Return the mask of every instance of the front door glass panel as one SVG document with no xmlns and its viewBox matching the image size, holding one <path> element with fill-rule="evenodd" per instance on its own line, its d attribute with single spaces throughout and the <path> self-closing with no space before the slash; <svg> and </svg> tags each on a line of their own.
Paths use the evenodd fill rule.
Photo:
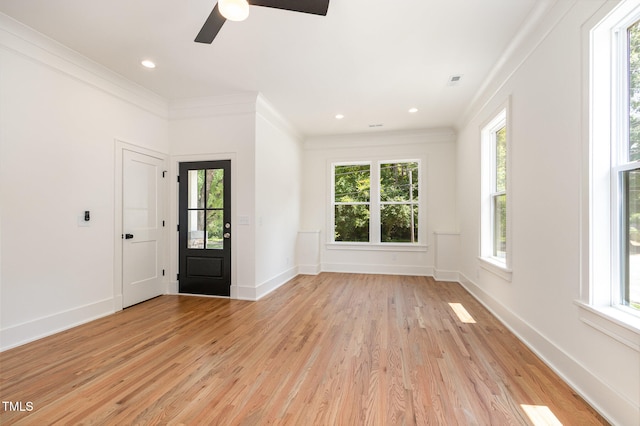
<svg viewBox="0 0 640 426">
<path fill-rule="evenodd" d="M 224 234 L 224 169 L 202 169 L 188 171 L 188 212 L 187 249 L 201 249 L 222 250 Z"/>
</svg>

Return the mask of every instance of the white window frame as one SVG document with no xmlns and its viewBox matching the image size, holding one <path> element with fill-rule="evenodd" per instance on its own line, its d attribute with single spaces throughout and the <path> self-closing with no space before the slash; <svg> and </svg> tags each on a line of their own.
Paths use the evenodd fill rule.
<svg viewBox="0 0 640 426">
<path fill-rule="evenodd" d="M 635 168 L 635 164 L 620 160 L 622 149 L 627 146 L 627 78 L 623 75 L 626 70 L 626 32 L 628 27 L 640 19 L 640 0 L 627 0 L 620 3 L 612 10 L 604 8 L 585 27 L 584 48 L 588 53 L 584 67 L 586 73 L 584 90 L 587 94 L 585 110 L 586 120 L 583 161 L 583 215 L 582 278 L 581 297 L 576 301 L 582 321 L 640 352 L 640 316 L 637 310 L 621 305 L 621 234 L 620 230 L 621 222 L 619 207 L 621 200 L 619 176 L 622 171 Z"/>
<path fill-rule="evenodd" d="M 419 158 L 400 158 L 398 159 L 386 157 L 382 158 L 372 158 L 349 161 L 329 161 L 330 182 L 329 217 L 327 237 L 327 248 L 332 249 L 361 250 L 389 250 L 412 251 L 425 251 L 428 246 L 426 242 L 426 214 L 425 189 L 423 167 L 423 160 Z M 381 206 L 388 204 L 408 204 L 404 202 L 398 203 L 380 201 L 380 167 L 384 164 L 403 163 L 414 162 L 418 163 L 418 190 L 419 194 L 418 207 L 418 241 L 414 243 L 408 242 L 381 242 L 380 226 L 381 222 Z M 334 241 L 335 219 L 335 206 L 342 204 L 358 204 L 356 203 L 335 203 L 335 167 L 345 165 L 370 165 L 370 203 L 369 242 Z"/>
<path fill-rule="evenodd" d="M 511 282 L 512 274 L 511 266 L 512 262 L 511 213 L 511 196 L 512 192 L 511 178 L 510 153 L 511 149 L 510 145 L 511 135 L 509 121 L 509 99 L 492 116 L 490 120 L 483 125 L 480 132 L 481 142 L 481 202 L 480 227 L 481 231 L 480 240 L 480 266 L 506 280 Z M 495 231 L 494 199 L 500 195 L 506 195 L 506 237 L 505 258 L 498 257 L 493 254 Z M 501 192 L 495 192 L 496 184 L 496 133 L 505 126 L 506 129 L 506 190 Z"/>
</svg>

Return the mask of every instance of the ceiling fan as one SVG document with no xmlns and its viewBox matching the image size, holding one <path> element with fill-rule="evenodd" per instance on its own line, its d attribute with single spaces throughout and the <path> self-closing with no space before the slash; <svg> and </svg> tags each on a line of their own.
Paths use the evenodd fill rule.
<svg viewBox="0 0 640 426">
<path fill-rule="evenodd" d="M 329 0 L 218 0 L 214 8 L 201 29 L 194 41 L 200 43 L 204 43 L 211 44 L 214 39 L 227 19 L 239 21 L 246 19 L 249 5 L 267 7 L 311 14 L 326 16 L 329 4 Z"/>
</svg>

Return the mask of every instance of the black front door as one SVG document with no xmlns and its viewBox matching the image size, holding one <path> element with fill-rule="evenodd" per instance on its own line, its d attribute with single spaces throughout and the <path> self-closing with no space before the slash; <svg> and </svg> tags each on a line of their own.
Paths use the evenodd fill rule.
<svg viewBox="0 0 640 426">
<path fill-rule="evenodd" d="M 231 255 L 230 168 L 231 164 L 229 160 L 193 162 L 179 163 L 179 293 L 185 293 L 224 296 L 230 296 L 231 274 Z"/>
</svg>

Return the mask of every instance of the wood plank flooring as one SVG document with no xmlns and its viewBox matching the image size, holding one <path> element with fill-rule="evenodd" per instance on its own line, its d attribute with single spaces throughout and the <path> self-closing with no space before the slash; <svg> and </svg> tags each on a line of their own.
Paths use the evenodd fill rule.
<svg viewBox="0 0 640 426">
<path fill-rule="evenodd" d="M 0 425 L 94 424 L 117 425 L 142 424 L 227 425 L 518 425 L 547 424 L 582 425 L 607 423 L 478 303 L 459 284 L 436 282 L 432 278 L 324 273 L 317 276 L 299 276 L 259 302 L 165 295 L 90 323 L 0 354 L 1 401 L 22 402 L 23 411 L 11 411 L 0 405 Z M 533 412 L 547 421 L 536 424 L 526 412 Z"/>
</svg>

